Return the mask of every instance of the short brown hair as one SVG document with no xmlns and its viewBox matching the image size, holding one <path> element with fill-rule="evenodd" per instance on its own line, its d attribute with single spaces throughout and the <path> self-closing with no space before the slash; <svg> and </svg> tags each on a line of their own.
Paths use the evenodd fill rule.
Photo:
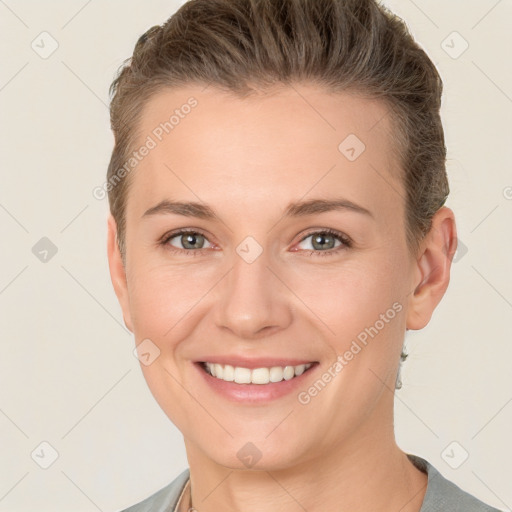
<svg viewBox="0 0 512 512">
<path fill-rule="evenodd" d="M 425 234 L 430 230 L 432 217 L 444 203 L 449 191 L 445 167 L 446 151 L 440 114 L 442 81 L 433 63 L 412 37 L 403 21 L 374 0 L 189 0 L 162 25 L 154 26 L 141 36 L 135 45 L 133 56 L 124 62 L 110 88 L 111 99 L 110 114 L 115 143 L 107 173 L 107 183 L 116 184 L 108 189 L 110 210 L 117 223 L 118 244 L 125 260 L 125 210 L 130 174 L 119 180 L 117 172 L 129 158 L 139 134 L 141 113 L 148 100 L 161 89 L 191 84 L 212 85 L 243 98 L 249 94 L 292 81 L 313 83 L 330 92 L 353 91 L 383 100 L 392 111 L 393 134 L 405 187 L 407 239 L 410 248 L 415 251 Z"/>
</svg>

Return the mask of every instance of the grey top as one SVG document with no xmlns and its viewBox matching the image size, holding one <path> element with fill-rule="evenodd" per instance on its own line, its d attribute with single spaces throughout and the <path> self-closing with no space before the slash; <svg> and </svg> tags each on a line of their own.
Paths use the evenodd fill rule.
<svg viewBox="0 0 512 512">
<path fill-rule="evenodd" d="M 417 456 L 408 454 L 409 458 L 416 467 L 428 475 L 427 489 L 420 512 L 500 512 L 499 510 L 487 505 L 481 501 L 465 492 L 457 486 L 443 477 L 428 461 Z M 172 482 L 141 502 L 121 511 L 123 512 L 174 512 L 180 496 L 189 479 L 189 469 L 187 468 Z"/>
</svg>

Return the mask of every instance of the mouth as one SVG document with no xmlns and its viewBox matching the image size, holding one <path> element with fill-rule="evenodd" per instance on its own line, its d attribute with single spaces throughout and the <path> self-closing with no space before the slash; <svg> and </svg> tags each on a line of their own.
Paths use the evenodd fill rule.
<svg viewBox="0 0 512 512">
<path fill-rule="evenodd" d="M 198 361 L 193 364 L 199 374 L 198 382 L 200 386 L 206 385 L 206 389 L 213 392 L 217 396 L 239 404 L 256 405 L 264 405 L 281 398 L 299 393 L 301 389 L 306 389 L 312 379 L 316 368 L 320 366 L 318 361 L 307 362 L 299 361 L 292 361 L 299 364 L 279 366 L 278 365 L 264 366 L 248 363 L 244 363 L 248 366 L 237 366 L 206 361 Z"/>
<path fill-rule="evenodd" d="M 238 384 L 246 384 L 267 385 L 271 383 L 278 383 L 284 380 L 287 381 L 298 377 L 303 374 L 317 362 L 296 365 L 276 366 L 255 368 L 251 368 L 208 362 L 199 362 L 204 371 L 214 378 L 222 380 L 226 382 L 232 382 Z"/>
</svg>

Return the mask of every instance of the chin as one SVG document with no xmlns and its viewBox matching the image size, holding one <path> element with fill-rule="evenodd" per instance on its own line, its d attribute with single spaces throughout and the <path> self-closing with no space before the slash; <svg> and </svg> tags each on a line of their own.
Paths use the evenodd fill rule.
<svg viewBox="0 0 512 512">
<path fill-rule="evenodd" d="M 257 438 L 252 442 L 247 435 L 239 438 L 235 437 L 228 442 L 216 443 L 219 448 L 213 450 L 210 444 L 203 453 L 213 461 L 219 465 L 232 470 L 243 471 L 280 471 L 296 465 L 305 460 L 306 456 L 303 445 L 295 440 L 288 446 L 278 440 L 272 444 L 266 443 L 263 438 L 260 442 Z"/>
</svg>

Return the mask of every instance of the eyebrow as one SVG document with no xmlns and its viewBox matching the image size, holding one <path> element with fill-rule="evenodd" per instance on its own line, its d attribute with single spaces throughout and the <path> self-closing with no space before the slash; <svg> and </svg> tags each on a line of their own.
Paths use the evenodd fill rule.
<svg viewBox="0 0 512 512">
<path fill-rule="evenodd" d="M 284 217 L 300 217 L 333 211 L 350 211 L 369 216 L 373 218 L 373 214 L 367 209 L 349 200 L 341 198 L 334 199 L 314 199 L 290 203 L 285 210 Z M 142 217 L 164 214 L 174 214 L 189 217 L 194 217 L 207 220 L 220 220 L 218 216 L 212 208 L 207 205 L 197 202 L 184 202 L 178 201 L 162 200 L 161 202 L 147 210 Z"/>
</svg>

